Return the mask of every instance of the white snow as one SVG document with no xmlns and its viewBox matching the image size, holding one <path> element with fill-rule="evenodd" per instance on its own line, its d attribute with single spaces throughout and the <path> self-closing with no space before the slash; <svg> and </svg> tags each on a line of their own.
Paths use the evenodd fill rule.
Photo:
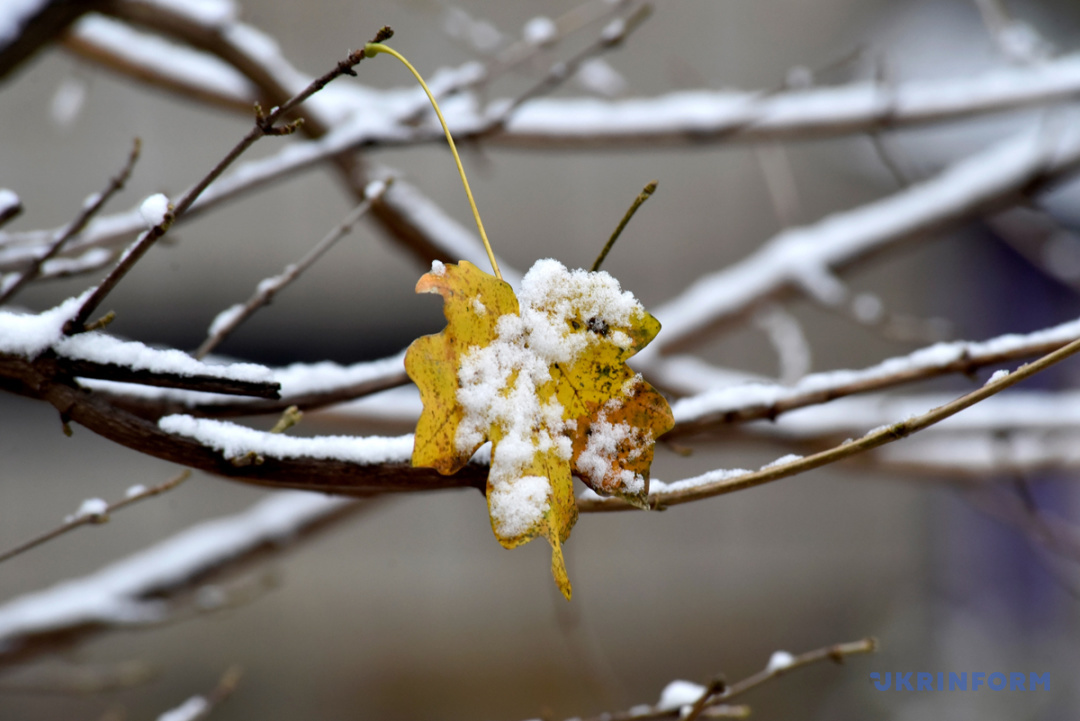
<svg viewBox="0 0 1080 721">
<path fill-rule="evenodd" d="M 779 649 L 772 654 L 767 665 L 766 671 L 771 673 L 783 670 L 791 666 L 795 662 L 795 657 L 790 653 Z"/>
<path fill-rule="evenodd" d="M 169 199 L 163 194 L 159 193 L 147 197 L 141 204 L 139 210 L 148 230 L 156 226 L 162 225 L 169 210 Z"/>
<path fill-rule="evenodd" d="M 431 267 L 430 271 L 432 275 L 439 276 L 439 277 L 444 276 L 446 271 L 445 264 L 438 260 L 432 260 Z"/>
<path fill-rule="evenodd" d="M 558 28 L 554 21 L 547 17 L 541 16 L 537 16 L 527 21 L 523 27 L 522 33 L 525 40 L 530 43 L 537 46 L 543 46 L 552 43 L 558 36 Z"/>
<path fill-rule="evenodd" d="M 147 487 L 142 484 L 136 484 L 131 486 L 126 490 L 125 495 L 126 498 L 132 498 L 141 495 L 147 491 Z"/>
<path fill-rule="evenodd" d="M 35 358 L 61 338 L 64 324 L 76 315 L 84 299 L 93 289 L 89 289 L 80 296 L 68 299 L 56 307 L 38 314 L 27 314 L 0 310 L 0 352 L 19 355 L 31 359 Z"/>
<path fill-rule="evenodd" d="M 1007 354 L 1021 354 L 1026 349 L 1042 352 L 1050 345 L 1061 344 L 1080 338 L 1080 318 L 1027 334 L 1007 334 L 983 341 L 959 341 L 938 343 L 918 350 L 908 355 L 891 358 L 868 368 L 857 370 L 837 370 L 807 375 L 794 385 L 786 386 L 763 382 L 733 383 L 720 376 L 715 381 L 723 386 L 674 402 L 672 409 L 677 422 L 687 422 L 713 414 L 759 407 L 767 407 L 779 402 L 813 394 L 828 393 L 853 384 L 863 384 L 886 378 L 946 367 L 963 359 L 976 364 Z"/>
<path fill-rule="evenodd" d="M 903 124 L 1004 109 L 1032 103 L 1047 103 L 1073 96 L 1080 84 L 1080 53 L 1042 63 L 997 69 L 973 76 L 910 80 L 883 88 L 877 81 L 862 81 L 844 85 L 774 93 L 746 91 L 681 91 L 659 96 L 610 101 L 588 98 L 539 98 L 524 104 L 512 117 L 507 128 L 508 135 L 571 139 L 585 135 L 609 138 L 673 135 L 689 132 L 738 136 L 771 135 L 818 130 L 846 131 L 883 120 Z"/>
<path fill-rule="evenodd" d="M 765 469 L 789 464 L 801 460 L 803 456 L 796 454 L 787 454 L 761 467 L 761 471 Z"/>
<path fill-rule="evenodd" d="M 204 697 L 197 695 L 190 698 L 180 705 L 159 715 L 156 721 L 194 721 L 204 716 L 210 710 L 210 704 Z"/>
<path fill-rule="evenodd" d="M 242 513 L 201 523 L 87 576 L 63 581 L 48 589 L 18 597 L 0 606 L 0 649 L 15 643 L 23 636 L 86 624 L 135 624 L 162 620 L 169 610 L 161 601 L 147 600 L 153 593 L 177 585 L 235 556 L 269 541 L 287 539 L 300 528 L 336 510 L 349 501 L 311 493 L 290 491 L 273 493 Z"/>
<path fill-rule="evenodd" d="M 662 690 L 660 698 L 656 705 L 655 709 L 659 711 L 667 711 L 693 705 L 707 690 L 705 686 L 685 680 L 676 680 L 671 682 Z"/>
<path fill-rule="evenodd" d="M 107 510 L 109 504 L 104 500 L 100 498 L 90 498 L 83 501 L 80 506 L 74 514 L 67 515 L 64 519 L 64 523 L 70 523 L 76 520 L 88 517 L 98 517 L 104 514 Z"/>
<path fill-rule="evenodd" d="M 986 383 L 987 384 L 993 383 L 999 380 L 1008 376 L 1010 371 L 1006 369 L 999 369 L 994 372 L 988 379 Z"/>
<path fill-rule="evenodd" d="M 258 96 L 255 86 L 231 65 L 210 54 L 168 41 L 158 35 L 138 31 L 125 23 L 95 14 L 87 14 L 78 20 L 70 30 L 81 42 L 103 47 L 136 67 L 142 67 L 180 84 L 201 89 L 212 95 L 230 98 L 243 102 L 253 102 Z M 183 7 L 187 2 L 174 4 Z"/>
<path fill-rule="evenodd" d="M 58 355 L 69 358 L 121 366 L 133 369 L 187 377 L 202 375 L 231 380 L 260 383 L 273 381 L 273 373 L 264 366 L 248 363 L 234 363 L 226 365 L 213 365 L 196 360 L 182 351 L 171 349 L 165 350 L 155 349 L 136 341 L 124 341 L 99 331 L 92 331 L 54 340 L 50 345 Z"/>
<path fill-rule="evenodd" d="M 22 31 L 24 24 L 41 9 L 46 5 L 47 0 L 6 0 L 0 7 L 0 47 L 4 46 L 15 39 Z"/>
<path fill-rule="evenodd" d="M 231 0 L 148 0 L 152 4 L 167 9 L 171 12 L 182 15 L 191 20 L 212 29 L 233 21 L 237 20 L 239 12 L 236 4 Z"/>
<path fill-rule="evenodd" d="M 548 501 L 552 491 L 548 478 L 540 476 L 522 476 L 513 478 L 502 478 L 491 487 L 488 497 L 491 518 L 499 536 L 510 538 L 523 535 L 532 529 L 550 508 Z"/>
<path fill-rule="evenodd" d="M 272 370 L 272 379 L 280 384 L 282 398 L 287 399 L 314 393 L 331 392 L 337 389 L 399 376 L 404 373 L 402 352 L 389 358 L 344 366 L 328 361 L 311 364 L 300 363 Z M 79 378 L 80 385 L 91 389 L 149 399 L 161 399 L 193 406 L 202 404 L 243 403 L 244 398 L 231 395 L 191 391 L 94 379 Z M 415 393 L 415 389 L 398 388 L 350 402 L 346 407 L 359 404 L 356 415 L 362 415 L 365 408 L 374 411 L 381 419 L 386 412 L 392 420 L 415 420 L 419 414 L 419 397 L 401 394 Z M 209 367 L 214 369 L 224 367 L 213 362 Z"/>
<path fill-rule="evenodd" d="M 58 85 L 50 104 L 50 117 L 56 125 L 62 128 L 68 128 L 72 126 L 80 114 L 87 95 L 87 83 L 82 77 L 67 76 Z"/>
<path fill-rule="evenodd" d="M 619 73 L 606 61 L 601 58 L 592 58 L 582 63 L 574 77 L 576 82 L 588 91 L 608 97 L 619 95 L 627 90 L 628 84 L 624 77 Z"/>
<path fill-rule="evenodd" d="M 244 311 L 246 304 L 235 304 L 216 314 L 207 331 L 208 336 L 212 337 L 226 329 L 232 327 Z"/>
<path fill-rule="evenodd" d="M 503 35 L 494 25 L 487 21 L 474 19 L 464 10 L 456 6 L 452 6 L 446 9 L 443 27 L 446 34 L 451 37 L 465 42 L 481 53 L 486 54 L 495 51 L 504 41 Z"/>
<path fill-rule="evenodd" d="M 0 215 L 4 214 L 19 206 L 21 201 L 17 194 L 9 189 L 5 188 L 0 188 Z"/>
<path fill-rule="evenodd" d="M 296 437 L 259 431 L 229 422 L 198 418 L 179 414 L 163 417 L 158 422 L 159 428 L 166 432 L 195 439 L 203 445 L 220 452 L 227 459 L 241 458 L 249 454 L 283 459 L 294 458 L 334 459 L 365 465 L 377 465 L 385 463 L 407 463 L 412 458 L 413 436 L 384 437 L 320 436 L 312 438 Z"/>
</svg>

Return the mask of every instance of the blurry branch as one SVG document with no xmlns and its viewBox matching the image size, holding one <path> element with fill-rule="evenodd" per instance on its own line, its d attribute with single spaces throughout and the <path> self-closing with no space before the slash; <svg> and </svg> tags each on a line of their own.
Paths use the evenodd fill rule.
<svg viewBox="0 0 1080 721">
<path fill-rule="evenodd" d="M 89 317 L 111 291 L 158 239 L 164 235 L 175 218 L 183 215 L 199 195 L 243 153 L 258 140 L 267 135 L 286 135 L 294 131 L 298 126 L 297 122 L 283 126 L 275 124 L 291 111 L 336 78 L 344 74 L 355 74 L 352 68 L 361 62 L 364 56 L 363 50 L 351 53 L 334 68 L 312 82 L 305 88 L 264 115 L 257 107 L 256 122 L 246 136 L 205 176 L 182 196 L 166 214 L 164 220 L 142 235 L 128 250 L 110 273 L 85 300 L 76 315 L 65 327 L 65 332 L 69 334 L 80 332 Z M 387 27 L 375 35 L 375 42 L 386 39 L 392 34 Z"/>
<path fill-rule="evenodd" d="M 1076 320 L 1028 334 L 1009 334 L 982 341 L 957 341 L 932 345 L 905 356 L 895 357 L 861 370 L 839 370 L 807 375 L 791 386 L 766 383 L 730 384 L 677 401 L 673 406 L 677 424 L 670 437 L 693 434 L 720 425 L 760 419 L 773 419 L 791 410 L 824 403 L 846 396 L 878 390 L 952 373 L 969 375 L 986 366 L 1049 353 L 1080 337 L 1080 320 Z M 665 375 L 661 373 L 660 382 L 664 383 Z"/>
<path fill-rule="evenodd" d="M 527 149 L 624 149 L 635 146 L 656 147 L 722 142 L 753 142 L 842 136 L 947 121 L 1023 108 L 1060 104 L 1080 96 L 1080 55 L 1075 54 L 1029 66 L 989 71 L 981 75 L 956 79 L 911 80 L 884 86 L 877 81 L 861 81 L 839 86 L 783 91 L 691 91 L 653 97 L 612 100 L 591 99 L 537 99 L 521 107 L 502 131 L 485 138 L 486 144 Z M 451 115 L 451 128 L 475 124 L 479 119 Z"/>
<path fill-rule="evenodd" d="M 201 523 L 82 578 L 70 579 L 45 590 L 21 596 L 0 605 L 0 668 L 20 664 L 41 654 L 73 646 L 98 633 L 111 630 L 156 625 L 171 620 L 183 606 L 199 602 L 197 590 L 222 578 L 272 558 L 278 558 L 363 510 L 375 507 L 372 502 L 353 502 L 306 493 L 281 493 L 268 496 L 241 513 Z"/>
<path fill-rule="evenodd" d="M 652 707 L 621 712 L 603 714 L 586 721 L 651 721 L 663 719 L 678 719 L 682 721 L 692 721 L 700 717 L 745 717 L 750 711 L 744 707 L 727 707 L 728 702 L 736 697 L 792 671 L 825 661 L 841 664 L 850 656 L 874 653 L 877 649 L 877 640 L 869 637 L 857 641 L 835 644 L 797 655 L 792 655 L 782 651 L 775 652 L 766 668 L 744 679 L 729 685 L 719 676 L 705 686 L 685 682 L 673 682 L 668 688 L 680 683 L 684 688 Z M 697 691 L 698 695 L 693 703 L 682 703 L 690 690 Z"/>
<path fill-rule="evenodd" d="M 50 531 L 5 552 L 0 552 L 0 563 L 47 542 L 84 525 L 108 523 L 112 514 L 121 509 L 150 497 L 162 494 L 178 486 L 190 476 L 190 471 L 184 471 L 167 482 L 150 488 L 139 486 L 133 486 L 124 499 L 107 504 L 99 499 L 90 499 L 74 514 L 68 517 L 63 524 Z"/>
<path fill-rule="evenodd" d="M 205 696 L 201 695 L 193 696 L 180 705 L 163 713 L 158 717 L 158 721 L 195 721 L 205 718 L 219 705 L 232 695 L 239 683 L 242 673 L 240 667 L 234 666 L 228 669 L 211 692 Z"/>
<path fill-rule="evenodd" d="M 1074 426 L 1062 429 L 1014 427 L 993 432 L 987 430 L 950 431 L 912 439 L 908 442 L 882 449 L 866 459 L 876 467 L 911 475 L 916 474 L 967 481 L 981 485 L 1003 474 L 1030 473 L 1080 469 L 1080 434 Z M 1052 414 L 1054 407 L 1061 407 L 1061 402 L 1054 403 L 1048 399 L 1044 409 Z"/>
<path fill-rule="evenodd" d="M 989 33 L 1000 51 L 1005 57 L 1014 62 L 1028 64 L 1048 60 L 1054 53 L 1054 47 L 1029 24 L 1018 20 L 1011 15 L 1006 6 L 1004 0 L 974 0 Z"/>
<path fill-rule="evenodd" d="M 489 134 L 498 132 L 513 117 L 517 110 L 529 101 L 545 94 L 558 87 L 568 78 L 573 76 L 585 62 L 621 45 L 629 35 L 642 25 L 649 17 L 653 10 L 651 4 L 643 4 L 627 17 L 614 20 L 602 31 L 597 39 L 568 60 L 559 62 L 552 66 L 540 81 L 500 108 L 497 114 L 487 123 L 487 127 L 478 132 L 471 133 L 470 137 L 479 139 Z"/>
<path fill-rule="evenodd" d="M 145 684 L 152 680 L 156 674 L 152 668 L 140 661 L 128 661 L 103 665 L 81 665 L 56 668 L 38 668 L 31 672 L 21 674 L 19 678 L 0 680 L 0 694 L 69 695 L 90 695 L 126 689 Z"/>
<path fill-rule="evenodd" d="M 260 308 L 269 304 L 275 295 L 295 280 L 343 237 L 349 233 L 360 219 L 371 207 L 372 203 L 379 200 L 392 180 L 385 182 L 376 181 L 370 184 L 364 200 L 358 205 L 334 228 L 298 262 L 287 266 L 281 274 L 264 280 L 259 283 L 254 294 L 244 304 L 233 306 L 219 314 L 211 325 L 206 339 L 192 355 L 200 360 L 213 350 L 234 330 Z"/>
<path fill-rule="evenodd" d="M 94 195 L 71 224 L 61 232 L 42 254 L 34 258 L 24 270 L 12 281 L 0 286 L 0 306 L 9 300 L 26 284 L 34 280 L 39 274 L 42 264 L 57 255 L 71 238 L 82 231 L 93 216 L 99 212 L 113 195 L 123 188 L 131 173 L 140 153 L 140 141 L 136 139 L 126 162 L 120 172 L 111 179 L 103 191 Z"/>
<path fill-rule="evenodd" d="M 100 0 L 48 0 L 44 2 L 32 3 L 8 2 L 6 6 L 0 5 L 0 25 L 13 26 L 10 41 L 0 46 L 0 80 L 5 78 L 25 61 L 46 45 L 52 42 L 83 14 L 96 9 L 101 4 Z"/>
<path fill-rule="evenodd" d="M 976 509 L 1001 522 L 1020 530 L 1032 543 L 1043 550 L 1074 563 L 1080 563 L 1080 528 L 1058 516 L 1046 512 L 1036 507 L 1026 480 L 1018 476 L 1017 481 L 1019 493 L 1008 493 L 999 488 L 971 490 L 962 497 Z"/>
<path fill-rule="evenodd" d="M 755 472 L 728 470 L 713 471 L 697 477 L 670 484 L 655 483 L 649 498 L 651 508 L 660 508 L 694 501 L 755 487 L 834 463 L 907 437 L 936 424 L 1059 362 L 1080 351 L 1079 339 L 1006 375 L 993 379 L 978 389 L 920 415 L 871 431 L 858 439 L 845 442 L 827 450 L 805 457 L 799 457 L 794 460 L 781 459 Z M 579 510 L 588 511 L 627 510 L 633 507 L 619 499 L 603 498 L 587 491 L 579 500 Z"/>
<path fill-rule="evenodd" d="M 119 21 L 92 14 L 78 22 L 60 39 L 64 48 L 79 58 L 123 75 L 169 91 L 196 101 L 240 112 L 249 112 L 252 105 L 260 100 L 256 86 L 232 67 L 207 53 L 177 45 L 162 53 L 162 41 L 154 36 L 139 32 Z"/>
<path fill-rule="evenodd" d="M 665 333 L 642 354 L 643 358 L 685 348 L 708 338 L 708 332 L 736 322 L 759 304 L 801 290 L 827 306 L 847 302 L 847 289 L 835 278 L 834 273 L 877 252 L 983 212 L 993 211 L 1030 196 L 1049 184 L 1074 175 L 1080 165 L 1080 136 L 1066 129 L 1057 134 L 1048 128 L 1037 128 L 1020 133 L 1003 142 L 949 166 L 938 175 L 885 198 L 848 211 L 833 214 L 815 224 L 781 231 L 750 257 L 723 270 L 700 277 L 683 294 L 658 306 L 652 313 L 663 323 Z"/>
</svg>

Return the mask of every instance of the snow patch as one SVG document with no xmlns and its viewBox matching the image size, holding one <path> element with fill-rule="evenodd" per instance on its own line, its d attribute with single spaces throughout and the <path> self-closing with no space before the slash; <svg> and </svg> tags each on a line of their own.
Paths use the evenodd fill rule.
<svg viewBox="0 0 1080 721">
<path fill-rule="evenodd" d="M 663 690 L 655 710 L 667 711 L 693 705 L 707 690 L 705 686 L 684 680 L 676 680 L 669 683 Z"/>
<path fill-rule="evenodd" d="M 778 650 L 772 654 L 766 668 L 767 672 L 772 673 L 786 669 L 793 665 L 795 658 L 791 653 L 783 650 Z"/>
<path fill-rule="evenodd" d="M 181 705 L 163 713 L 158 716 L 157 721 L 194 721 L 203 717 L 210 710 L 210 704 L 204 697 L 196 695 L 190 698 Z"/>
<path fill-rule="evenodd" d="M 542 16 L 537 16 L 526 22 L 523 28 L 523 38 L 532 45 L 541 46 L 554 42 L 558 35 L 558 29 L 556 23 L 549 18 Z"/>
<path fill-rule="evenodd" d="M 150 196 L 143 201 L 139 208 L 139 212 L 145 222 L 147 230 L 151 229 L 164 223 L 166 216 L 169 211 L 169 199 L 163 194 L 159 193 Z"/>
<path fill-rule="evenodd" d="M 108 503 L 104 500 L 100 498 L 91 498 L 83 501 L 75 513 L 65 516 L 64 523 L 70 523 L 88 517 L 100 517 L 104 515 L 108 508 Z"/>
<path fill-rule="evenodd" d="M 379 465 L 385 463 L 407 463 L 411 458 L 414 436 L 384 437 L 321 436 L 313 438 L 295 437 L 259 431 L 229 422 L 197 418 L 187 415 L 178 414 L 163 417 L 158 422 L 159 428 L 165 432 L 193 438 L 203 445 L 220 452 L 227 459 L 237 459 L 251 454 L 282 459 L 299 458 L 332 459 L 367 465 Z"/>
</svg>

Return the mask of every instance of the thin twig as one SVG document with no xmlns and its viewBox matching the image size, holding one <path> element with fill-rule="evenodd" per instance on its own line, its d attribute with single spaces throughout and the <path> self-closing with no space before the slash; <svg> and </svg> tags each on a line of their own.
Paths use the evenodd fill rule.
<svg viewBox="0 0 1080 721">
<path fill-rule="evenodd" d="M 373 203 L 382 197 L 384 191 L 393 180 L 392 178 L 385 182 L 381 183 L 334 228 L 298 262 L 287 266 L 279 275 L 264 280 L 258 284 L 254 293 L 242 306 L 235 306 L 223 312 L 211 326 L 207 337 L 193 354 L 195 358 L 202 359 L 219 345 L 240 325 L 262 307 L 269 304 L 275 295 L 294 281 L 342 238 L 351 232 L 362 216 L 367 213 Z M 219 322 L 224 315 L 226 322 Z"/>
<path fill-rule="evenodd" d="M 711 699 L 709 705 L 728 701 L 788 672 L 823 661 L 829 660 L 839 664 L 848 656 L 873 653 L 877 650 L 877 640 L 871 636 L 854 642 L 842 643 L 824 647 L 795 656 L 788 663 L 774 667 L 768 667 L 740 681 L 727 686 L 725 690 Z"/>
<path fill-rule="evenodd" d="M 723 705 L 733 698 L 791 671 L 827 660 L 842 664 L 848 656 L 874 653 L 877 649 L 877 641 L 872 636 L 856 641 L 831 645 L 791 657 L 783 664 L 771 664 L 761 671 L 731 685 L 725 684 L 719 676 L 711 682 L 684 716 L 683 707 L 667 708 L 655 708 L 640 712 L 628 711 L 602 714 L 586 721 L 654 721 L 673 718 L 683 721 L 691 721 L 707 708 Z"/>
<path fill-rule="evenodd" d="M 186 470 L 164 483 L 150 488 L 133 487 L 125 498 L 110 504 L 99 510 L 96 509 L 86 513 L 76 513 L 59 526 L 39 536 L 0 554 L 0 563 L 8 560 L 82 526 L 103 524 L 109 521 L 112 514 L 121 509 L 146 499 L 166 492 L 178 486 L 190 476 L 190 471 Z"/>
<path fill-rule="evenodd" d="M 650 198 L 657 188 L 658 181 L 654 180 L 649 182 L 637 196 L 628 209 L 591 267 L 591 272 L 597 272 L 613 246 L 629 222 L 642 204 Z"/>
<path fill-rule="evenodd" d="M 256 105 L 256 121 L 248 134 L 221 159 L 210 172 L 185 193 L 165 215 L 164 220 L 142 235 L 122 257 L 120 261 L 109 274 L 86 299 L 76 315 L 65 325 L 64 330 L 68 335 L 81 332 L 90 316 L 113 289 L 157 240 L 163 236 L 176 218 L 183 215 L 200 194 L 255 142 L 267 135 L 285 135 L 294 132 L 299 126 L 298 120 L 281 127 L 275 123 L 334 79 L 344 75 L 355 75 L 353 68 L 365 58 L 363 49 L 352 52 L 333 69 L 313 81 L 303 90 L 265 115 Z M 373 42 L 380 42 L 390 37 L 392 32 L 387 26 L 377 33 Z"/>
<path fill-rule="evenodd" d="M 119 173 L 111 179 L 105 189 L 94 197 L 93 202 L 85 206 L 72 223 L 59 234 L 45 252 L 33 259 L 14 282 L 4 292 L 0 293 L 0 305 L 11 299 L 19 290 L 38 276 L 43 263 L 57 255 L 72 237 L 81 232 L 86 225 L 104 206 L 113 195 L 123 188 L 131 173 L 140 154 L 141 142 L 136 138 L 125 164 Z"/>
<path fill-rule="evenodd" d="M 476 138 L 499 133 L 513 115 L 523 104 L 552 90 L 569 78 L 588 60 L 620 45 L 651 16 L 653 9 L 652 5 L 645 3 L 625 18 L 613 21 L 605 29 L 596 40 L 569 59 L 552 66 L 542 79 L 503 107 L 497 116 L 492 119 L 480 130 L 469 137 Z"/>
</svg>

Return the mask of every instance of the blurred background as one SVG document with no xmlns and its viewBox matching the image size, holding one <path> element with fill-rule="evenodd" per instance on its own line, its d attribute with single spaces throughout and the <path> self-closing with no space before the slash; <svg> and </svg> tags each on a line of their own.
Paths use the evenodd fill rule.
<svg viewBox="0 0 1080 721">
<path fill-rule="evenodd" d="M 659 513 L 585 515 L 565 548 L 575 599 L 567 605 L 551 582 L 543 541 L 507 553 L 492 538 L 482 497 L 467 491 L 389 500 L 250 575 L 256 598 L 240 607 L 151 630 L 108 634 L 62 656 L 0 678 L 0 719 L 148 718 L 211 686 L 231 663 L 244 667 L 242 686 L 215 717 L 239 719 L 562 719 L 653 703 L 671 679 L 740 678 L 761 669 L 777 648 L 797 652 L 873 634 L 882 642 L 878 655 L 810 668 L 747 695 L 756 718 L 861 719 L 1075 718 L 1080 708 L 1077 598 L 1060 564 L 1033 550 L 1023 534 L 986 518 L 944 479 L 903 477 L 854 464 Z M 729 144 L 627 152 L 512 151 L 466 146 L 463 159 L 489 234 L 500 257 L 522 271 L 542 256 L 587 268 L 634 196 L 652 178 L 660 183 L 604 265 L 649 308 L 671 297 L 700 275 L 743 258 L 786 225 L 803 224 L 894 192 L 898 182 L 865 137 L 763 146 Z M 1009 62 L 996 47 L 975 4 L 964 0 L 683 0 L 659 4 L 644 27 L 604 59 L 627 83 L 622 95 L 654 95 L 687 88 L 776 89 L 795 68 L 819 69 L 818 82 L 962 76 Z M 154 191 L 174 195 L 202 176 L 249 127 L 249 118 L 191 103 L 114 75 L 55 49 L 45 49 L 0 87 L 0 185 L 18 192 L 26 210 L 9 230 L 63 225 L 124 161 L 134 135 L 142 138 L 143 156 L 112 210 L 129 208 Z M 187 223 L 144 259 L 110 299 L 114 333 L 141 341 L 194 349 L 214 316 L 316 243 L 352 206 L 329 169 L 318 167 Z M 360 228 L 220 348 L 231 356 L 271 365 L 327 359 L 347 363 L 389 355 L 444 324 L 439 299 L 412 293 L 423 267 L 370 226 Z M 978 223 L 905 245 L 846 276 L 854 290 L 872 289 L 892 313 L 949 319 L 951 337 L 976 339 L 1049 326 L 1078 315 L 1075 291 L 1024 259 L 988 224 Z M 178 470 L 81 431 L 66 439 L 54 411 L 42 403 L 0 395 L 0 549 L 48 529 L 90 495 L 118 499 L 132 483 L 158 484 Z M 241 18 L 273 36 L 298 69 L 319 75 L 387 23 L 397 31 L 392 44 L 426 74 L 477 56 L 445 30 L 453 11 L 488 21 L 511 38 L 535 15 L 557 16 L 577 3 L 314 1 L 303 3 L 241 3 Z M 179 489 L 2 565 L 0 602 L 97 568 L 197 522 L 246 508 L 265 491 L 198 475 Z M 789 306 L 810 339 L 813 370 L 859 368 L 927 344 L 891 338 L 803 301 Z M 883 135 L 896 161 L 913 177 L 922 177 L 1030 119 L 1016 114 Z M 870 671 L 1049 671 L 1048 693 L 878 693 L 868 681 Z M 798 448 L 734 432 L 686 457 L 659 446 L 652 475 L 672 481 L 718 467 L 756 467 Z M 449 155 L 441 145 L 373 153 L 468 228 L 471 216 Z M 74 664 L 102 665 L 135 659 L 157 670 L 152 683 L 89 697 L 18 690 L 21 681 Z M 781 370 L 767 337 L 751 325 L 708 343 L 702 357 L 722 366 L 774 376 Z M 1080 39 L 1080 5 L 1062 2 L 1010 2 L 1007 8 L 1064 53 Z M 1078 501 L 1067 477 L 1031 479 L 1040 502 L 1074 518 Z M 38 311 L 86 288 L 86 278 L 41 285 L 21 295 L 21 304 Z M 783 154 L 796 200 L 778 208 L 763 170 L 769 154 Z M 380 87 L 409 86 L 406 70 L 383 59 L 360 67 L 358 82 Z M 405 434 L 410 427 L 363 427 L 311 414 L 300 431 Z M 549 56 L 492 88 L 495 96 L 518 93 L 553 62 Z M 1075 208 L 1062 190 L 1051 209 L 1067 228 Z M 953 377 L 915 388 L 965 391 L 973 380 Z M 269 138 L 250 151 L 261 158 L 290 140 Z M 1067 366 L 1042 384 L 1067 384 L 1078 372 Z M 58 97 L 82 94 L 78 108 L 58 111 Z M 570 83 L 559 94 L 583 93 Z"/>
</svg>

